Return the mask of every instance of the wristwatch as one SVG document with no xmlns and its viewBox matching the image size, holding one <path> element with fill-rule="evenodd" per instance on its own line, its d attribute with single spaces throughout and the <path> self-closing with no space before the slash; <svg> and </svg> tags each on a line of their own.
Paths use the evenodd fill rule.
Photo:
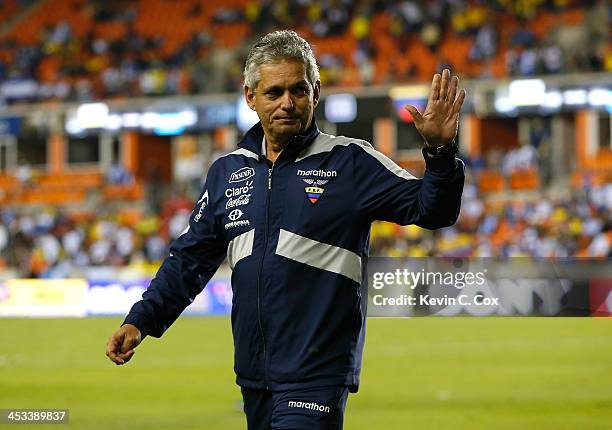
<svg viewBox="0 0 612 430">
<path fill-rule="evenodd" d="M 425 151 L 429 155 L 435 158 L 444 157 L 454 156 L 458 151 L 458 145 L 455 140 L 454 140 L 449 143 L 445 145 L 440 146 L 433 148 L 429 147 L 425 147 Z"/>
</svg>

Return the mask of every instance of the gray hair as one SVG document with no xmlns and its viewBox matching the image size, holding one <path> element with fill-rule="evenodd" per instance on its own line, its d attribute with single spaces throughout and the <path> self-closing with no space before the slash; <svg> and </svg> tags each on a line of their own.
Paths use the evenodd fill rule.
<svg viewBox="0 0 612 430">
<path fill-rule="evenodd" d="M 264 36 L 253 46 L 248 55 L 243 73 L 244 77 L 244 85 L 254 90 L 260 81 L 259 66 L 263 64 L 272 63 L 282 60 L 292 59 L 301 61 L 305 67 L 308 80 L 314 89 L 315 84 L 320 78 L 319 69 L 311 48 L 307 41 L 301 37 L 296 32 L 289 30 L 281 30 L 272 32 Z"/>
</svg>

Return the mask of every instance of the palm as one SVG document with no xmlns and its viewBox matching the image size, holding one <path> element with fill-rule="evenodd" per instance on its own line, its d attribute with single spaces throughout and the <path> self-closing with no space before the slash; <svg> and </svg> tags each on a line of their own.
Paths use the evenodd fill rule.
<svg viewBox="0 0 612 430">
<path fill-rule="evenodd" d="M 445 69 L 440 77 L 439 73 L 434 76 L 427 104 L 424 113 L 420 114 L 414 106 L 409 105 L 405 108 L 411 113 L 416 127 L 428 146 L 433 148 L 450 143 L 455 137 L 457 133 L 458 121 L 458 116 L 465 97 L 465 91 L 461 90 L 457 96 L 458 77 L 451 78 L 449 69 Z"/>
</svg>

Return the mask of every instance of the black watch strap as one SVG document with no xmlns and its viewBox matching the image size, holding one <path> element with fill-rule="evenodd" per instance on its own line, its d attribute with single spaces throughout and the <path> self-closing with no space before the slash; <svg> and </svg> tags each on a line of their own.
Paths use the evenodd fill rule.
<svg viewBox="0 0 612 430">
<path fill-rule="evenodd" d="M 454 156 L 458 151 L 458 146 L 455 140 L 454 140 L 448 144 L 434 148 L 428 147 L 425 148 L 426 152 L 430 155 L 434 157 L 445 157 Z"/>
</svg>

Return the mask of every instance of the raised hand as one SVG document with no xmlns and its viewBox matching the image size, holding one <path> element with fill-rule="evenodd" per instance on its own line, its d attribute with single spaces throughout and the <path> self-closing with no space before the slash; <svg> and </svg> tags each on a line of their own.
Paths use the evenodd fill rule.
<svg viewBox="0 0 612 430">
<path fill-rule="evenodd" d="M 439 73 L 434 75 L 428 99 L 427 105 L 423 114 L 419 113 L 417 109 L 411 105 L 404 106 L 409 111 L 413 118 L 415 126 L 425 141 L 428 147 L 434 148 L 448 144 L 454 139 L 457 133 L 459 113 L 465 98 L 465 90 L 462 89 L 457 97 L 458 78 L 456 75 L 451 78 L 450 70 L 444 69 L 441 76 Z"/>
</svg>

